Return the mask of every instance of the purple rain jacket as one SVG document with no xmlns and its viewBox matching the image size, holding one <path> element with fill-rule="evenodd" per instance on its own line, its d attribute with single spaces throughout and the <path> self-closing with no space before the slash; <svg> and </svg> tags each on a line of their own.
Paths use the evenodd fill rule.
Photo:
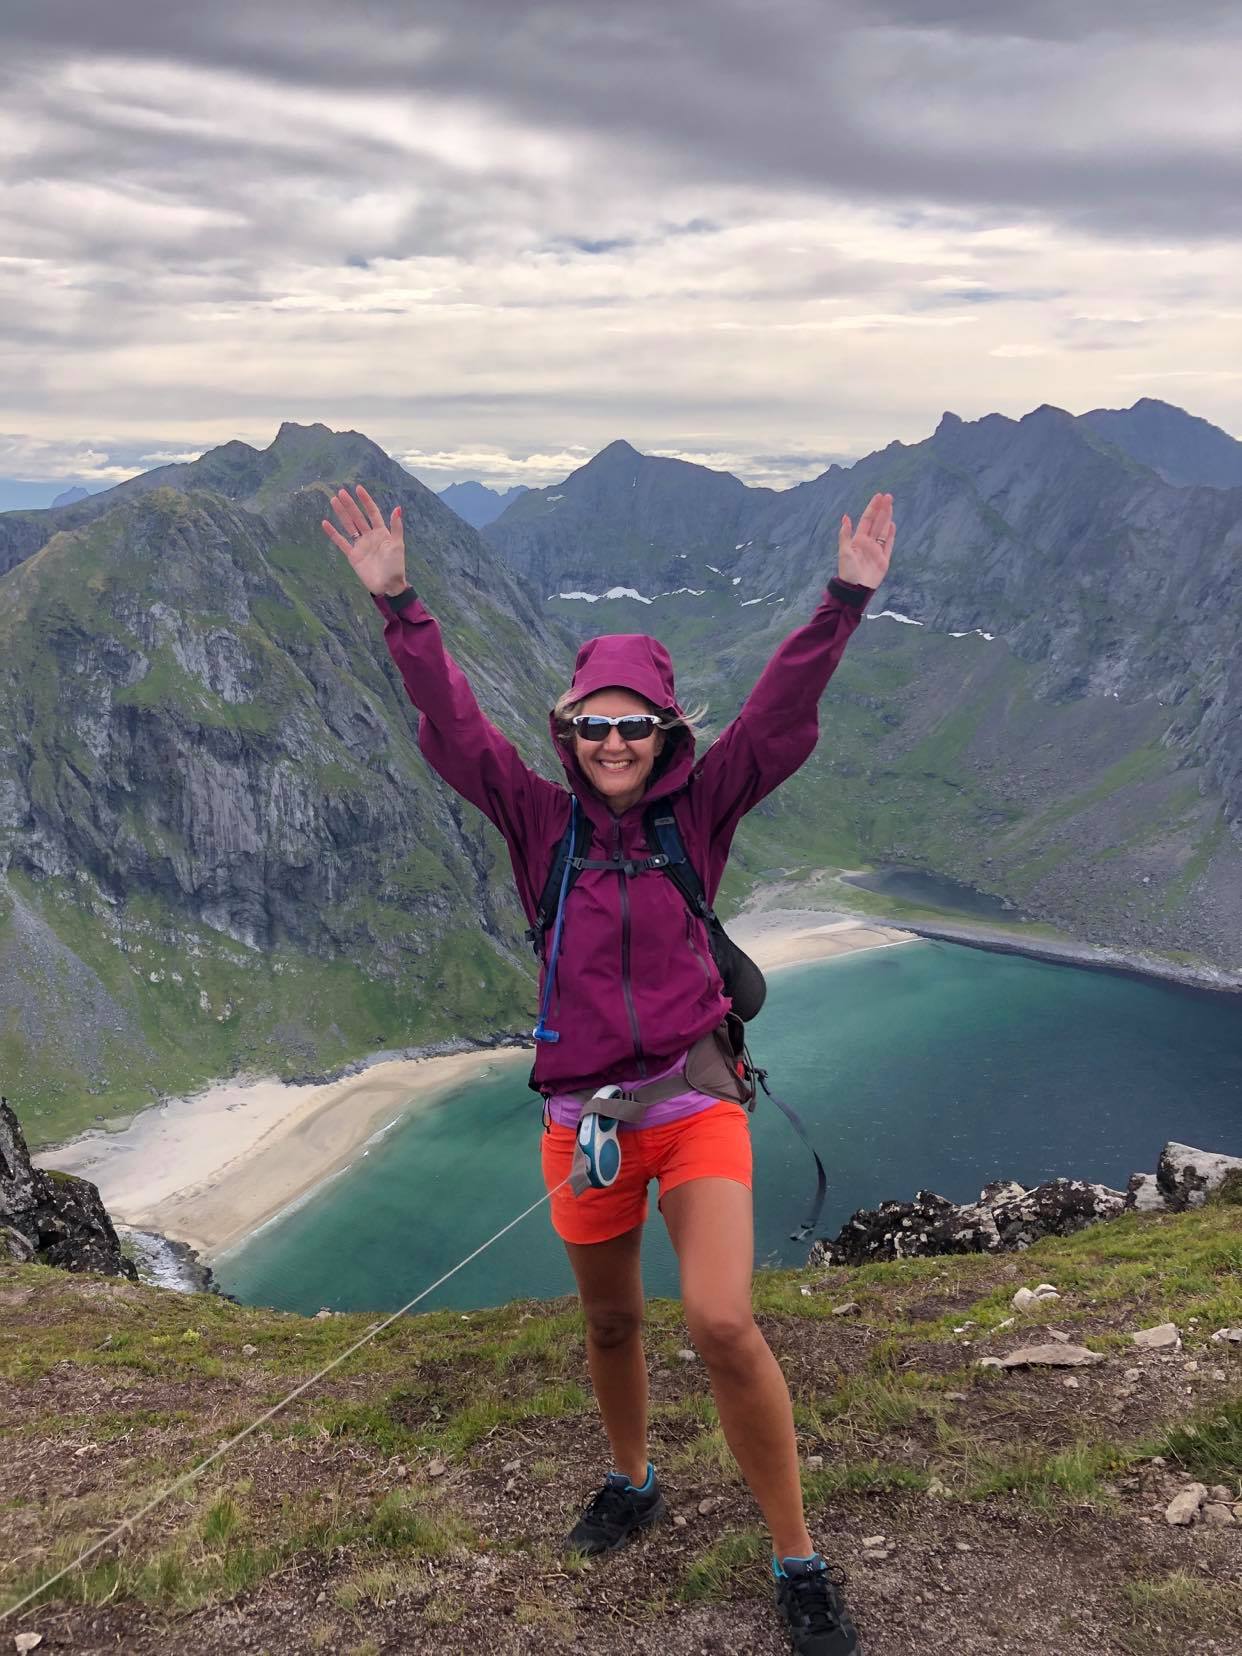
<svg viewBox="0 0 1242 1656">
<path fill-rule="evenodd" d="M 629 877 L 610 870 L 584 869 L 567 899 L 561 950 L 548 1019 L 561 1041 L 537 1046 L 532 1083 L 545 1093 L 585 1089 L 659 1073 L 720 1022 L 730 1005 L 712 958 L 705 928 L 668 877 L 656 870 Z M 684 731 L 667 742 L 642 801 L 617 818 L 579 771 L 571 744 L 552 735 L 571 787 L 592 825 L 591 858 L 640 860 L 649 854 L 641 822 L 646 805 L 670 796 L 687 853 L 713 902 L 739 819 L 803 764 L 818 741 L 818 703 L 872 592 L 834 579 L 810 622 L 793 631 L 778 647 L 738 715 L 696 761 L 694 738 Z M 430 765 L 452 788 L 487 814 L 506 840 L 522 907 L 533 922 L 555 849 L 569 824 L 570 797 L 565 788 L 538 775 L 481 710 L 463 672 L 444 647 L 439 626 L 418 598 L 396 612 L 381 596 L 375 602 L 386 619 L 384 638 L 419 717 L 419 744 Z M 572 687 L 576 698 L 613 685 L 633 690 L 659 707 L 678 710 L 671 660 L 661 643 L 644 635 L 607 635 L 581 646 Z"/>
</svg>

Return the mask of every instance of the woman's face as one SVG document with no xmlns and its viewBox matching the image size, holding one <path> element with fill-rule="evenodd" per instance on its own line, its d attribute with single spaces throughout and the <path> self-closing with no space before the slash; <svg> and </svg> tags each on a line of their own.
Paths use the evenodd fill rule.
<svg viewBox="0 0 1242 1656">
<path fill-rule="evenodd" d="M 641 799 L 646 790 L 654 764 L 665 742 L 665 732 L 658 730 L 651 736 L 635 742 L 624 742 L 614 726 L 602 742 L 587 742 L 575 730 L 573 737 L 575 757 L 583 774 L 616 815 L 622 814 Z M 628 690 L 610 687 L 595 693 L 582 700 L 580 713 L 611 717 L 656 711 L 645 699 Z"/>
</svg>

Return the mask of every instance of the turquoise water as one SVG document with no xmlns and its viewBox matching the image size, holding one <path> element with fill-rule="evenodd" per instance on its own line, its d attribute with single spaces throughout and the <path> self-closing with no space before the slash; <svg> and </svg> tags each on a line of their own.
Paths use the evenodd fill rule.
<svg viewBox="0 0 1242 1656">
<path fill-rule="evenodd" d="M 771 1070 L 771 1083 L 804 1117 L 828 1167 L 830 1186 L 823 1231 L 835 1232 L 856 1208 L 930 1187 L 955 1200 L 973 1199 L 985 1182 L 1004 1176 L 1030 1184 L 1060 1174 L 1124 1185 L 1131 1170 L 1151 1171 L 1166 1139 L 1242 1154 L 1242 1000 L 936 942 L 919 942 L 772 974 L 768 1004 L 752 1029 L 752 1051 Z M 538 1164 L 539 1106 L 518 1063 L 414 1116 L 380 1140 L 350 1170 L 217 1264 L 220 1285 L 243 1300 L 292 1310 L 397 1308 L 543 1193 Z M 424 1304 L 469 1307 L 572 1291 L 564 1254 L 542 1209 Z M 776 1108 L 761 1098 L 754 1116 L 757 1257 L 763 1262 L 797 1265 L 806 1250 L 788 1239 L 813 1189 L 813 1166 Z M 676 1293 L 675 1263 L 654 1207 L 643 1259 L 649 1293 Z"/>
</svg>

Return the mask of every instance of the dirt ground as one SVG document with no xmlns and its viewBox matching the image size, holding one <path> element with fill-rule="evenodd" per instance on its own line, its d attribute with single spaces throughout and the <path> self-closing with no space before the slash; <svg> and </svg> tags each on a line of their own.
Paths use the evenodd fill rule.
<svg viewBox="0 0 1242 1656">
<path fill-rule="evenodd" d="M 1010 1261 L 951 1261 L 777 1278 L 756 1291 L 761 1325 L 792 1385 L 812 1535 L 841 1570 L 868 1656 L 1108 1656 L 1242 1652 L 1242 1346 L 1209 1339 L 1240 1290 L 1242 1219 L 1216 1215 L 1169 1277 L 1135 1264 L 1135 1250 L 1040 1245 L 1019 1280 L 1066 1282 L 1056 1307 L 1000 1328 L 1018 1274 Z M 617 1651 L 669 1656 L 787 1650 L 773 1607 L 762 1521 L 723 1447 L 702 1363 L 690 1357 L 676 1304 L 654 1308 L 648 1338 L 652 1375 L 652 1451 L 671 1510 L 668 1522 L 609 1561 L 563 1560 L 560 1542 L 608 1465 L 607 1445 L 586 1392 L 581 1326 L 563 1303 L 408 1321 L 280 1414 L 101 1556 L 124 1564 L 70 1578 L 47 1600 L 0 1622 L 0 1652 L 22 1631 L 41 1635 L 40 1651 L 343 1653 Z M 317 1322 L 28 1268 L 0 1268 L 0 1608 L 119 1521 L 366 1328 L 362 1317 Z M 1105 1361 L 1084 1369 L 981 1370 L 977 1359 L 1050 1338 L 1050 1327 L 1101 1350 Z M 1239 1505 L 1239 1522 L 1170 1527 L 1164 1508 L 1193 1476 Z M 1185 1294 L 1179 1351 L 1138 1351 L 1129 1333 L 1162 1318 L 1173 1291 Z"/>
</svg>

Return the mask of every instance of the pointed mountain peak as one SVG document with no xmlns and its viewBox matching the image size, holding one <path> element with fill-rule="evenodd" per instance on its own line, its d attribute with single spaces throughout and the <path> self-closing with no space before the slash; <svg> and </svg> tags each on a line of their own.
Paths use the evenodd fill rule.
<svg viewBox="0 0 1242 1656">
<path fill-rule="evenodd" d="M 269 449 L 305 446 L 310 443 L 318 444 L 338 436 L 346 436 L 357 437 L 357 433 L 337 433 L 321 422 L 303 425 L 293 421 L 283 421 Z"/>
<path fill-rule="evenodd" d="M 1019 424 L 1025 425 L 1028 423 L 1045 425 L 1053 423 L 1073 422 L 1074 417 L 1066 410 L 1051 404 L 1045 403 L 1023 416 Z"/>
</svg>

